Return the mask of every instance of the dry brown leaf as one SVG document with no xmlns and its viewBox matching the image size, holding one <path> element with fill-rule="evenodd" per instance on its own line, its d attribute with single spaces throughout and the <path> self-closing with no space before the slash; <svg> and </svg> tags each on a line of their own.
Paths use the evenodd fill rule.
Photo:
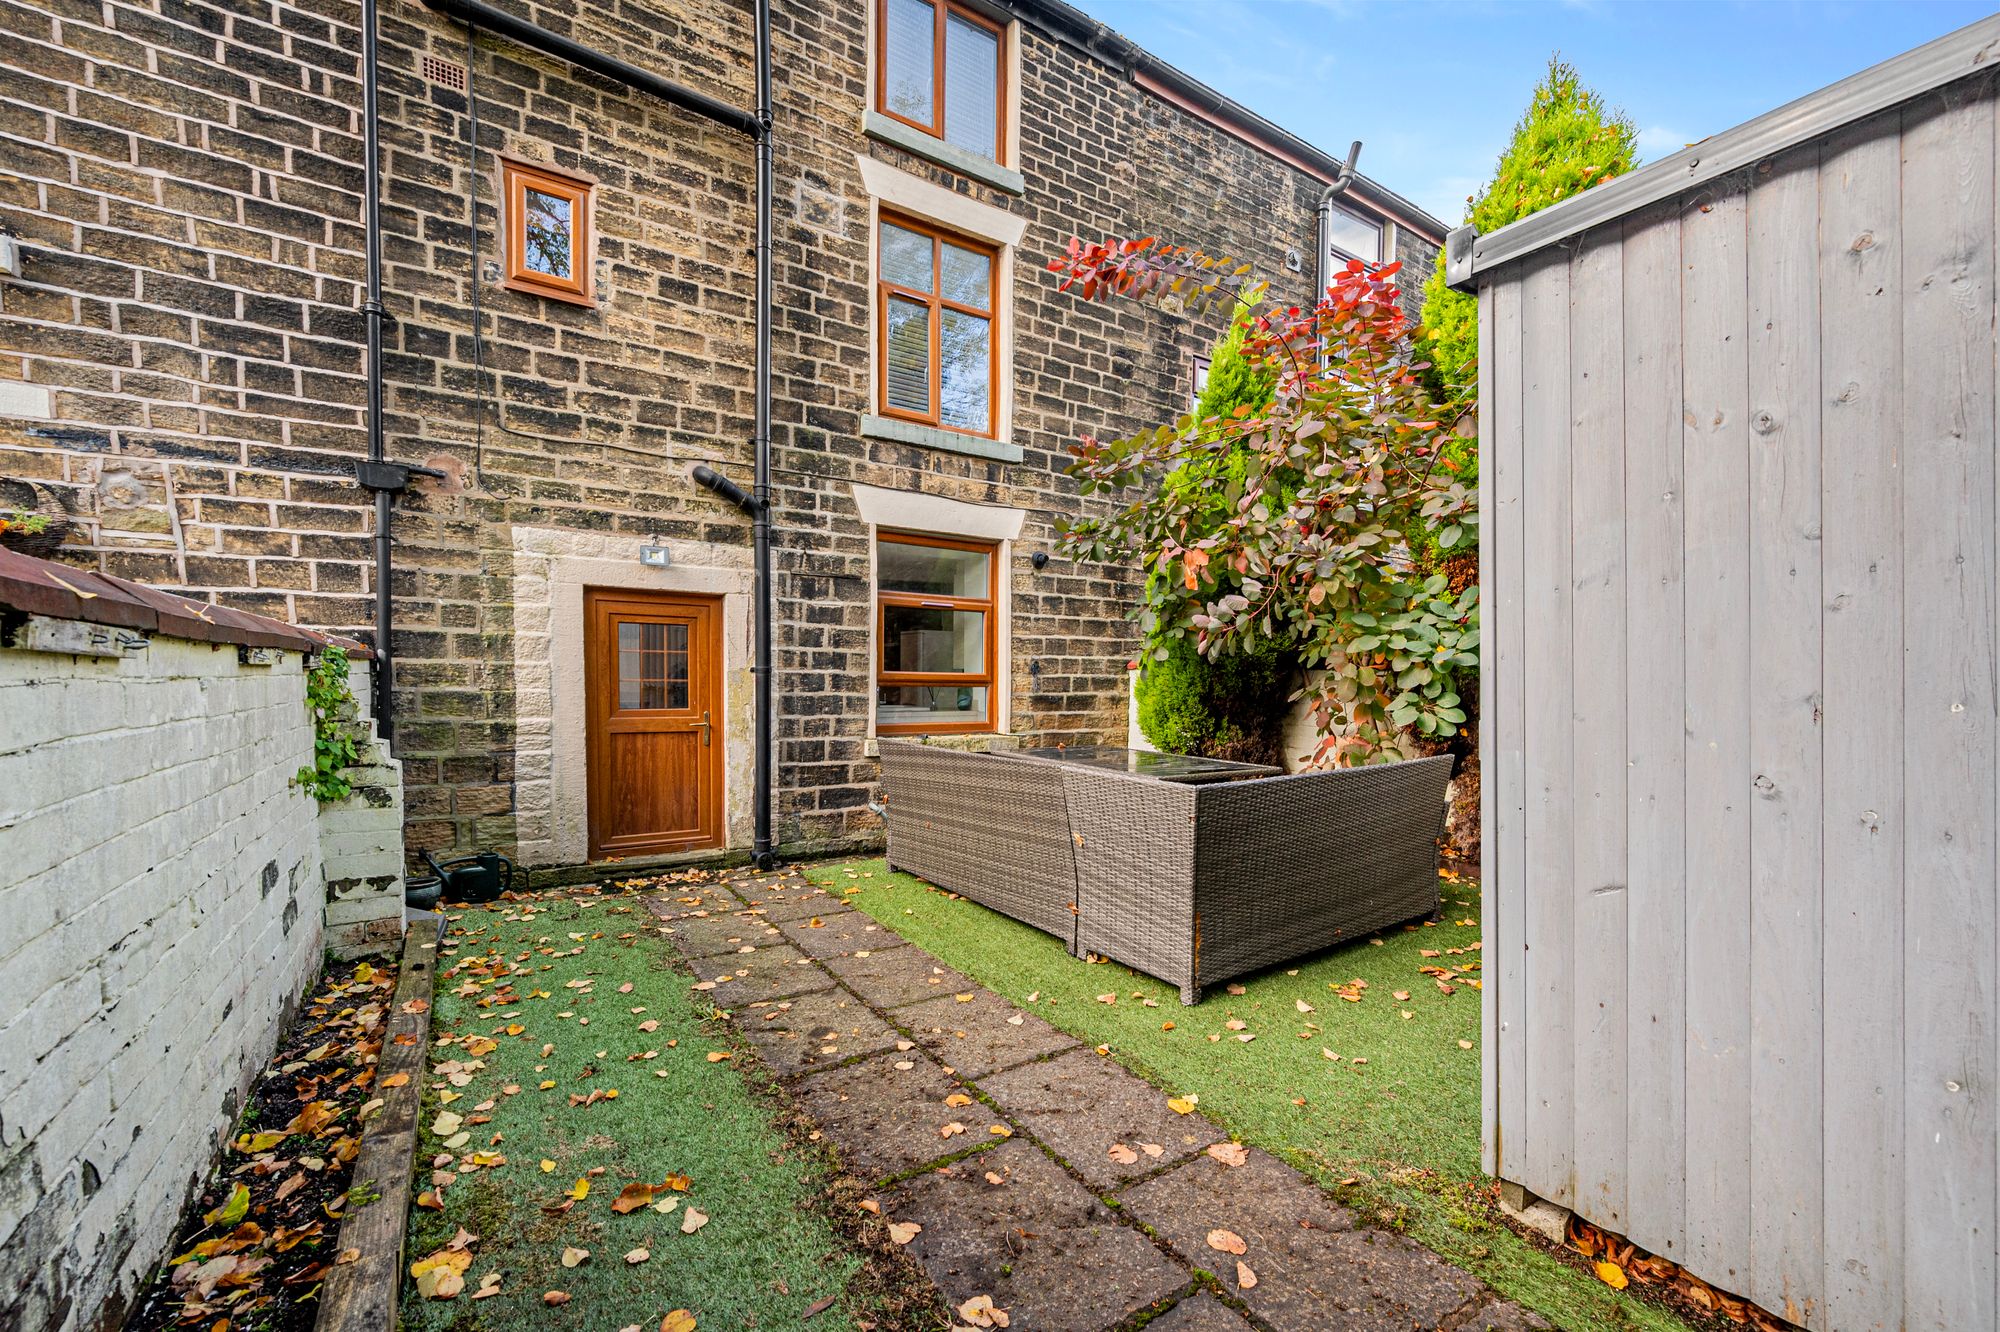
<svg viewBox="0 0 2000 1332">
<path fill-rule="evenodd" d="M 565 1245 L 561 1255 L 561 1265 L 565 1268 L 575 1268 L 590 1257 L 590 1250 Z"/>
<path fill-rule="evenodd" d="M 910 1244 L 923 1228 L 918 1222 L 895 1222 L 888 1225 L 889 1238 L 898 1246 Z"/>
<path fill-rule="evenodd" d="M 639 1247 L 627 1252 L 624 1256 L 625 1262 L 629 1265 L 635 1265 L 643 1263 L 650 1259 L 651 1255 L 650 1251 L 643 1247 Z"/>
<path fill-rule="evenodd" d="M 1236 1264 L 1236 1281 L 1239 1288 L 1245 1290 L 1254 1288 L 1257 1284 L 1257 1277 L 1253 1270 L 1245 1263 L 1240 1260 Z"/>
<path fill-rule="evenodd" d="M 561 1290 L 551 1290 L 544 1293 L 542 1298 L 545 1305 L 552 1306 L 558 1306 L 566 1304 L 570 1301 L 571 1297 L 569 1293 Z"/>
<path fill-rule="evenodd" d="M 1224 1229 L 1213 1229 L 1206 1235 L 1206 1243 L 1212 1250 L 1239 1256 L 1247 1253 L 1247 1247 L 1244 1240 L 1234 1232 Z"/>
<path fill-rule="evenodd" d="M 1106 1153 L 1112 1161 L 1122 1165 L 1128 1165 L 1135 1164 L 1139 1158 L 1136 1151 L 1122 1143 L 1113 1143 Z"/>
<path fill-rule="evenodd" d="M 1212 1145 L 1206 1149 L 1206 1154 L 1222 1164 L 1232 1167 L 1241 1167 L 1247 1164 L 1248 1156 L 1247 1148 L 1241 1144 L 1232 1142 L 1225 1142 Z"/>
<path fill-rule="evenodd" d="M 690 1205 L 685 1211 L 680 1229 L 683 1234 L 691 1234 L 703 1227 L 709 1221 L 709 1216 Z"/>
</svg>

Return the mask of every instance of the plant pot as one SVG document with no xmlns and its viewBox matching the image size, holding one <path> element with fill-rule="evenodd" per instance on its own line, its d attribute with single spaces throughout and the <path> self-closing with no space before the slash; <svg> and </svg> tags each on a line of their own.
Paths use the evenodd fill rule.
<svg viewBox="0 0 2000 1332">
<path fill-rule="evenodd" d="M 405 881 L 405 900 L 408 907 L 425 910 L 436 909 L 442 893 L 442 883 L 435 875 L 407 877 Z"/>
</svg>

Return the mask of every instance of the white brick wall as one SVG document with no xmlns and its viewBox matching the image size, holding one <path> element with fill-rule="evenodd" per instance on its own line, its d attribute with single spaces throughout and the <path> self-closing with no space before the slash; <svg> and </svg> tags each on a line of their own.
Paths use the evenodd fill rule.
<svg viewBox="0 0 2000 1332">
<path fill-rule="evenodd" d="M 240 666 L 236 649 L 156 637 L 147 650 L 114 661 L 0 649 L 0 1328 L 112 1327 L 173 1236 L 181 1211 L 320 959 L 325 891 L 317 804 L 289 780 L 312 754 L 299 654 L 285 652 L 274 667 Z"/>
</svg>

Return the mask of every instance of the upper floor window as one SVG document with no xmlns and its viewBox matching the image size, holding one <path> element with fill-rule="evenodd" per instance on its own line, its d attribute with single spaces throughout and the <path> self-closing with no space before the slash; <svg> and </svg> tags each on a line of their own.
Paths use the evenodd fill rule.
<svg viewBox="0 0 2000 1332">
<path fill-rule="evenodd" d="M 505 287 L 576 304 L 595 305 L 589 278 L 592 260 L 591 205 L 594 186 L 589 181 L 536 165 L 502 159 L 503 216 L 505 224 Z"/>
<path fill-rule="evenodd" d="M 880 0 L 879 25 L 882 47 L 878 68 L 877 104 L 881 112 L 956 147 L 997 162 L 1003 137 L 1004 51 L 1003 26 L 949 0 Z"/>
<path fill-rule="evenodd" d="M 1372 264 L 1384 263 L 1384 230 L 1381 224 L 1335 206 L 1331 208 L 1330 240 L 1336 254 L 1346 258 L 1357 258 Z"/>
<path fill-rule="evenodd" d="M 881 415 L 989 437 L 994 433 L 997 364 L 994 352 L 994 295 L 997 249 L 903 217 L 884 215 L 879 223 L 878 254 L 879 399 Z"/>
</svg>

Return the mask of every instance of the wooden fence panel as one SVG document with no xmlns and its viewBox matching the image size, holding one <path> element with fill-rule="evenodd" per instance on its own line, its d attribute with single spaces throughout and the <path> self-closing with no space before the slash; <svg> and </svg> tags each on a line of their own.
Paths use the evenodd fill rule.
<svg viewBox="0 0 2000 1332">
<path fill-rule="evenodd" d="M 1902 476 L 1898 429 L 1902 383 L 1900 321 L 1895 314 L 1901 282 L 1900 140 L 1894 116 L 1857 126 L 1822 144 L 1819 245 L 1822 330 L 1821 356 L 1823 653 L 1822 855 L 1823 1103 L 1824 1327 L 1887 1330 L 1900 1326 L 1902 1230 L 1902 722 Z"/>
<path fill-rule="evenodd" d="M 1570 652 L 1575 663 L 1569 727 L 1572 752 L 1575 944 L 1575 1168 L 1578 1208 L 1622 1230 L 1626 1211 L 1627 967 L 1625 667 L 1624 381 L 1622 238 L 1616 231 L 1587 243 L 1572 262 L 1570 429 L 1573 601 Z"/>
<path fill-rule="evenodd" d="M 1989 81 L 1923 99 L 1905 111 L 1902 280 L 1904 507 L 1904 956 L 1905 1323 L 1911 1328 L 1992 1328 L 1995 1323 L 1995 1070 L 1993 1066 L 1995 929 L 1994 378 L 1993 280 L 1994 140 Z"/>
<path fill-rule="evenodd" d="M 1628 1110 L 1628 1235 L 1650 1249 L 1678 1260 L 1685 1255 L 1685 784 L 1682 404 L 1681 329 L 1681 225 L 1677 209 L 1629 219 L 1624 228 L 1622 277 L 1626 543 L 1626 723 Z"/>
<path fill-rule="evenodd" d="M 1482 477 L 1490 470 L 1492 505 L 1481 542 L 1492 544 L 1493 581 L 1485 614 L 1491 617 L 1492 711 L 1481 719 L 1495 782 L 1492 877 L 1495 919 L 1485 944 L 1496 972 L 1497 1039 L 1490 1052 L 1496 1063 L 1496 1172 L 1526 1181 L 1525 1162 L 1516 1164 L 1517 1144 L 1527 1139 L 1527 1069 L 1525 884 L 1526 874 L 1524 740 L 1523 733 L 1524 665 L 1522 469 L 1522 292 L 1519 280 L 1509 280 L 1488 291 L 1497 326 L 1509 331 L 1493 342 L 1489 395 L 1481 401 Z"/>
<path fill-rule="evenodd" d="M 1527 1047 L 1527 1135 L 1519 1154 L 1543 1196 L 1568 1206 L 1574 1203 L 1575 1034 L 1573 1018 L 1575 968 L 1571 764 L 1571 493 L 1569 432 L 1570 358 L 1570 271 L 1567 257 L 1556 252 L 1523 275 L 1523 501 L 1525 579 L 1523 591 L 1526 843 L 1534 868 L 1524 883 L 1528 1025 L 1534 1034 Z"/>
<path fill-rule="evenodd" d="M 1750 582 L 1750 1100 L 1752 1115 L 1749 1172 L 1751 1262 L 1743 1294 L 1801 1324 L 1820 1303 L 1821 1148 L 1820 787 L 1820 319 L 1818 261 L 1818 148 L 1812 144 L 1756 171 L 1749 199 L 1748 334 L 1751 439 L 1749 576 Z"/>
<path fill-rule="evenodd" d="M 1727 1270 L 1748 1248 L 1749 1200 L 1749 802 L 1748 389 L 1746 347 L 1746 198 L 1738 189 L 1683 212 L 1682 308 L 1685 480 L 1684 547 L 1687 683 L 1687 1200 L 1687 1261 L 1705 1271 Z"/>
</svg>

